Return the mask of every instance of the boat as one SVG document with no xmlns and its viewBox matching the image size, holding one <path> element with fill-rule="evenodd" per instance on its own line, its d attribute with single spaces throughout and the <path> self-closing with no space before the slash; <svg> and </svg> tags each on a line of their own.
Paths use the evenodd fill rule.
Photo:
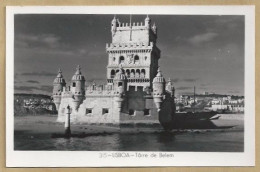
<svg viewBox="0 0 260 172">
<path fill-rule="evenodd" d="M 166 122 L 163 126 L 165 130 L 180 129 L 213 129 L 220 128 L 220 126 L 216 126 L 213 121 L 213 120 L 217 120 L 221 117 L 216 115 L 219 113 L 215 111 L 196 111 L 195 106 L 196 102 L 195 100 L 196 96 L 195 91 L 195 86 L 194 88 L 194 100 L 193 107 L 192 111 L 186 112 L 175 112 L 173 116 L 172 117 L 172 121 L 166 124 Z M 233 127 L 231 126 L 225 126 L 225 128 L 228 127 Z"/>
</svg>

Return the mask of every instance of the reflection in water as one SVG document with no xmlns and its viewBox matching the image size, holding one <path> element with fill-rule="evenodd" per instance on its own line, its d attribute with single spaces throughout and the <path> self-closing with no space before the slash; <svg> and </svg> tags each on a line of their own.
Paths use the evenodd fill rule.
<svg viewBox="0 0 260 172">
<path fill-rule="evenodd" d="M 65 138 L 51 138 L 50 134 L 34 134 L 20 131 L 15 133 L 14 143 L 15 145 L 15 150 L 69 150 L 74 151 L 78 150 L 95 151 L 203 151 L 218 152 L 222 151 L 227 152 L 239 152 L 243 151 L 244 144 L 243 140 L 244 138 L 243 131 L 235 131 L 229 130 L 231 131 L 220 132 L 222 131 L 200 132 L 184 132 L 180 133 L 168 132 L 142 133 L 115 133 L 111 135 L 91 136 L 83 138 L 72 137 L 67 139 Z"/>
</svg>

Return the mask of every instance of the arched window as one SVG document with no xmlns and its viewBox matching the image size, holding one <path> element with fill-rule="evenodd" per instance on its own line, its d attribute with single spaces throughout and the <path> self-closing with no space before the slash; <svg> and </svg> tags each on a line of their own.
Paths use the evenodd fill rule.
<svg viewBox="0 0 260 172">
<path fill-rule="evenodd" d="M 115 74 L 115 70 L 111 70 L 111 78 L 114 78 Z"/>
<path fill-rule="evenodd" d="M 142 69 L 141 72 L 140 76 L 141 78 L 145 78 L 145 69 Z"/>
<path fill-rule="evenodd" d="M 116 58 L 114 56 L 113 58 L 113 62 L 115 62 Z"/>
<path fill-rule="evenodd" d="M 75 87 L 76 87 L 76 83 L 74 81 L 72 86 Z"/>
<path fill-rule="evenodd" d="M 139 63 L 139 57 L 140 56 L 136 55 L 134 57 L 134 63 Z"/>
<path fill-rule="evenodd" d="M 120 56 L 119 60 L 119 64 L 125 63 L 124 62 L 124 57 L 122 56 Z"/>
<path fill-rule="evenodd" d="M 138 68 L 136 71 L 135 77 L 138 78 L 140 77 L 140 70 Z"/>
<path fill-rule="evenodd" d="M 147 60 L 147 56 L 145 56 L 145 60 Z"/>
<path fill-rule="evenodd" d="M 132 69 L 130 75 L 131 78 L 134 78 L 135 76 L 135 71 L 136 70 Z"/>
<path fill-rule="evenodd" d="M 127 78 L 131 77 L 130 76 L 130 70 L 128 69 L 127 68 L 126 73 Z"/>
<path fill-rule="evenodd" d="M 135 115 L 135 111 L 133 109 L 129 109 L 129 115 L 134 116 Z"/>
</svg>

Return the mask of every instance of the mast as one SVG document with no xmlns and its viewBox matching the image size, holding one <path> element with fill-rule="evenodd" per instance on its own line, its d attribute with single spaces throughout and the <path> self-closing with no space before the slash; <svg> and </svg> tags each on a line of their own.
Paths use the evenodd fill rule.
<svg viewBox="0 0 260 172">
<path fill-rule="evenodd" d="M 193 110 L 195 113 L 195 85 L 194 88 L 194 110 Z"/>
<path fill-rule="evenodd" d="M 132 19 L 132 15 L 130 13 L 130 41 L 132 41 L 132 22 L 131 24 Z"/>
</svg>

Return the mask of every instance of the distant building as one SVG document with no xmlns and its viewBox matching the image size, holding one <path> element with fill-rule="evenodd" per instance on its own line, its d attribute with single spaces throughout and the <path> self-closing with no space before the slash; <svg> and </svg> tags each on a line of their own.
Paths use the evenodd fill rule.
<svg viewBox="0 0 260 172">
<path fill-rule="evenodd" d="M 211 102 L 211 107 L 210 109 L 214 111 L 221 111 L 238 112 L 244 112 L 244 100 L 242 99 L 232 99 L 231 96 L 226 96 L 228 97 L 224 97 L 221 99 L 222 98 L 217 99 L 213 99 Z"/>
</svg>

